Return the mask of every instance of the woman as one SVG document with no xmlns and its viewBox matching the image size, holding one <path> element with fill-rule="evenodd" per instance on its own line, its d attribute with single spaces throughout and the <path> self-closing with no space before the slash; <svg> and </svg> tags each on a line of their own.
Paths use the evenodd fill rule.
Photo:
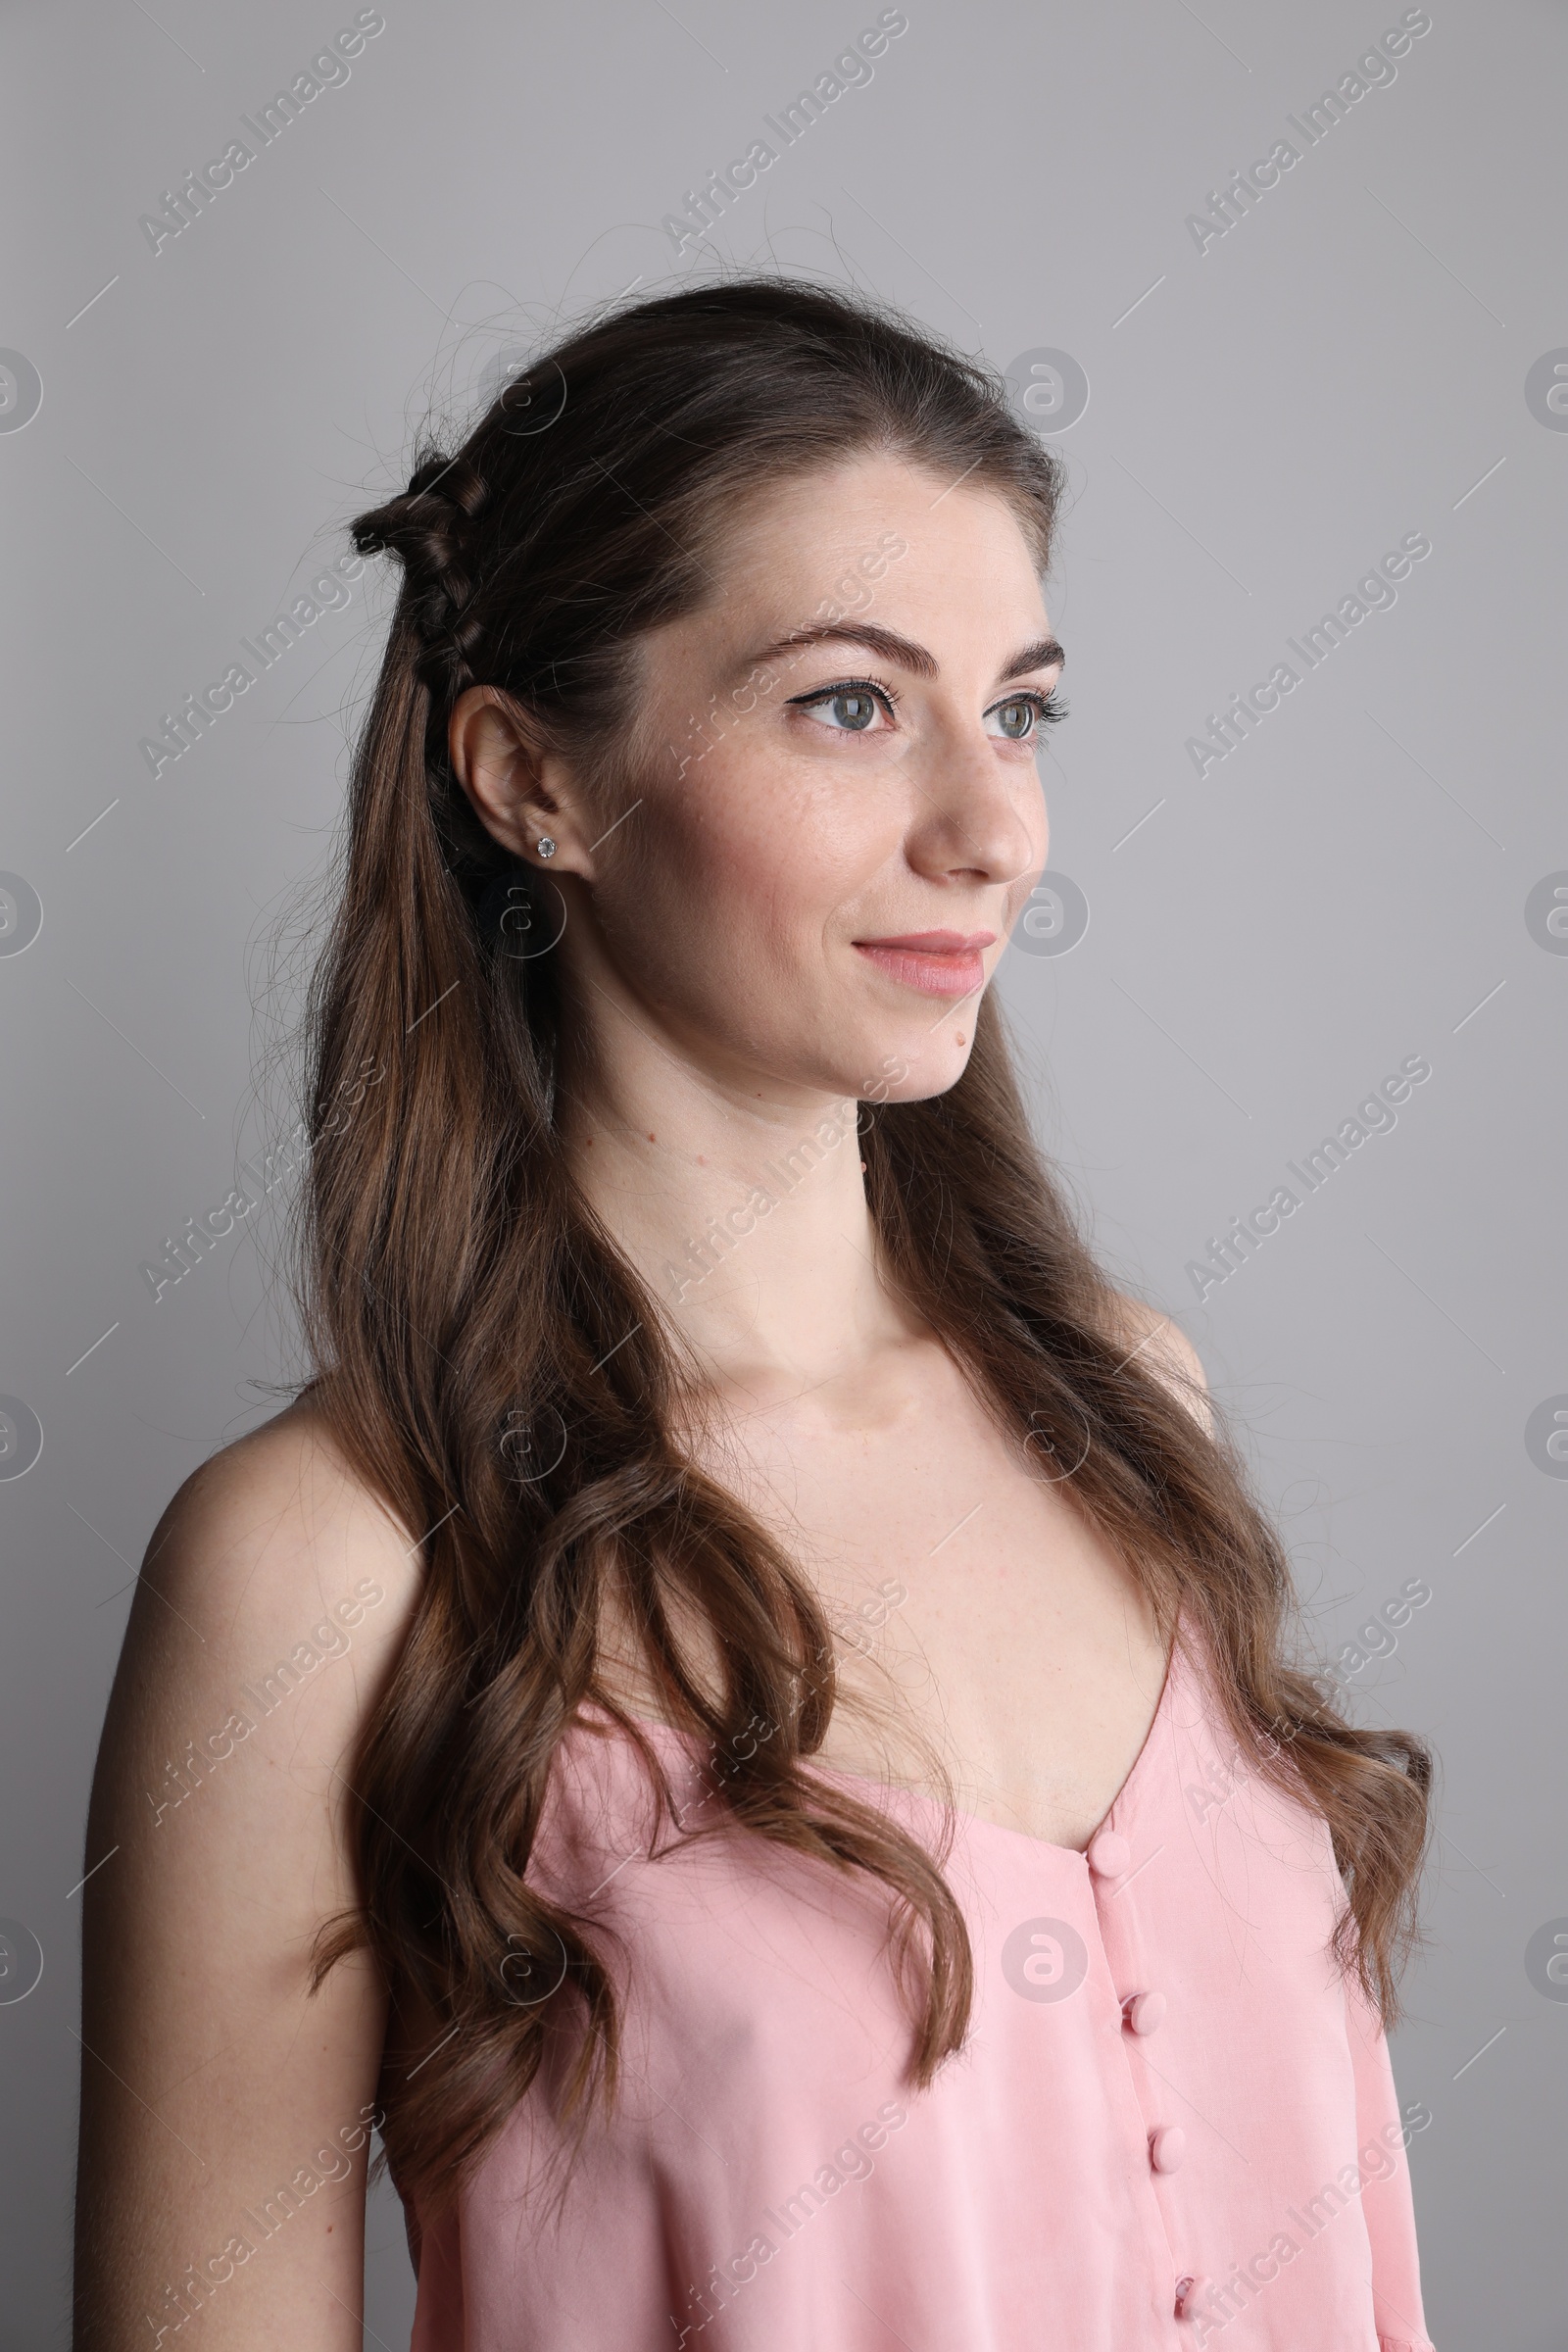
<svg viewBox="0 0 1568 2352">
<path fill-rule="evenodd" d="M 680 293 L 610 313 L 505 389 L 457 455 L 431 454 L 354 538 L 403 564 L 403 587 L 354 773 L 343 897 L 314 995 L 304 1302 L 316 1372 L 292 1406 L 189 1480 L 154 1536 L 104 1739 L 88 1850 L 121 1850 L 89 1883 L 79 2345 L 166 2344 L 199 2313 L 208 2348 L 357 2345 L 366 2139 L 380 2123 L 419 2271 L 418 2352 L 640 2352 L 697 2341 L 784 2352 L 1237 2345 L 1427 2352 L 1400 2116 L 1382 2032 L 1413 1923 L 1431 1760 L 1413 1737 L 1353 1730 L 1284 1656 L 1291 1578 L 1175 1329 L 1108 1287 L 1029 1138 L 988 982 L 1048 851 L 1036 755 L 1063 663 L 1042 600 L 1062 474 L 985 374 L 894 318 L 825 289 L 764 280 Z"/>
</svg>

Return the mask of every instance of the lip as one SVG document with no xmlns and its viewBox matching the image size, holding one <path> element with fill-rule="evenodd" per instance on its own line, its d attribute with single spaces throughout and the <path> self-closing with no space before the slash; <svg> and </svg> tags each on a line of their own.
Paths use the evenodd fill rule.
<svg viewBox="0 0 1568 2352">
<path fill-rule="evenodd" d="M 993 944 L 997 935 L 989 930 L 966 934 L 949 930 L 933 931 L 853 942 L 857 951 L 901 984 L 929 995 L 956 998 L 975 992 L 984 983 L 983 950 Z"/>
</svg>

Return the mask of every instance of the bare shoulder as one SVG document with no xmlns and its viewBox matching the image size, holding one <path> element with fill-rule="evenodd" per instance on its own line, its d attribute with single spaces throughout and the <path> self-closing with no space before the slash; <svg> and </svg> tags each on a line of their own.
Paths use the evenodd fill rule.
<svg viewBox="0 0 1568 2352">
<path fill-rule="evenodd" d="M 98 1852 L 119 1845 L 116 1880 L 159 1901 L 174 1876 L 199 1862 L 212 1915 L 271 1877 L 280 1930 L 304 1935 L 323 1899 L 349 1899 L 353 1874 L 338 1802 L 359 1738 L 405 1645 L 422 1582 L 419 1548 L 341 1454 L 318 1408 L 300 1401 L 207 1461 L 177 1490 L 147 1545 L 107 1713 L 94 1786 L 93 1827 Z"/>
<path fill-rule="evenodd" d="M 1189 1409 L 1207 1435 L 1214 1433 L 1214 1415 L 1209 1402 L 1206 1377 L 1195 1347 L 1173 1319 L 1119 1292 L 1115 1297 L 1118 1324 L 1130 1352 L 1135 1352 Z"/>
<path fill-rule="evenodd" d="M 319 1408 L 303 1398 L 201 1465 L 174 1494 L 149 1543 L 128 1642 L 170 1636 L 172 1618 L 184 1622 L 205 1647 L 274 1643 L 293 1631 L 297 1644 L 309 1642 L 306 1619 L 354 1624 L 361 1652 L 373 1657 L 399 1642 L 419 1588 L 419 1546 L 343 1456 Z"/>
</svg>

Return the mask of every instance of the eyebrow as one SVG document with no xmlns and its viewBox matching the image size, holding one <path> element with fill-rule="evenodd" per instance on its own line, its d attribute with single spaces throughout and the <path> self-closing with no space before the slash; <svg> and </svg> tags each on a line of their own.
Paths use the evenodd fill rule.
<svg viewBox="0 0 1568 2352">
<path fill-rule="evenodd" d="M 805 625 L 751 656 L 751 668 L 763 665 L 791 652 L 798 654 L 822 643 L 839 642 L 859 645 L 922 678 L 934 681 L 940 674 L 938 662 L 927 649 L 892 630 L 870 622 L 843 621 Z M 997 682 L 1002 685 L 1044 668 L 1064 664 L 1066 656 L 1059 642 L 1050 635 L 1022 646 L 999 670 Z"/>
</svg>

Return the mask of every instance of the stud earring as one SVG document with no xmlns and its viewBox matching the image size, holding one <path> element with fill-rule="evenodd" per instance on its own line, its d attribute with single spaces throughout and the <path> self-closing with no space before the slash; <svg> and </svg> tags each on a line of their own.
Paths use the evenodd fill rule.
<svg viewBox="0 0 1568 2352">
<path fill-rule="evenodd" d="M 539 839 L 536 846 L 538 856 L 543 859 L 548 859 L 556 854 L 557 843 L 547 835 Z"/>
</svg>

